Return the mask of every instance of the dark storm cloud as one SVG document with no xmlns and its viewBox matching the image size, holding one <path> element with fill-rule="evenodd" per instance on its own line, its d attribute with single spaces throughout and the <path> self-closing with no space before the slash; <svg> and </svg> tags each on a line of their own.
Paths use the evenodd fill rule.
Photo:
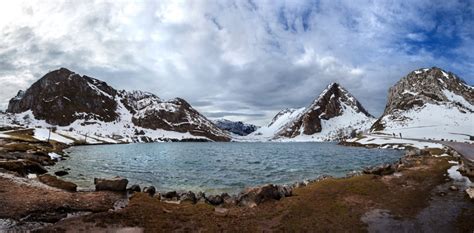
<svg viewBox="0 0 474 233">
<path fill-rule="evenodd" d="M 474 65 L 473 4 L 469 1 L 400 1 L 396 2 L 372 1 L 205 1 L 180 2 L 176 1 L 47 1 L 37 2 L 26 1 L 4 2 L 0 8 L 0 79 L 2 86 L 0 105 L 5 109 L 8 99 L 14 96 L 18 89 L 24 89 L 48 71 L 62 67 L 66 67 L 79 73 L 102 79 L 118 89 L 138 89 L 152 92 L 165 99 L 183 97 L 197 109 L 212 118 L 225 117 L 264 125 L 280 109 L 308 106 L 329 83 L 338 82 L 356 96 L 372 114 L 378 115 L 383 111 L 388 88 L 410 71 L 422 67 L 438 66 L 456 73 L 469 83 L 473 83 Z"/>
</svg>

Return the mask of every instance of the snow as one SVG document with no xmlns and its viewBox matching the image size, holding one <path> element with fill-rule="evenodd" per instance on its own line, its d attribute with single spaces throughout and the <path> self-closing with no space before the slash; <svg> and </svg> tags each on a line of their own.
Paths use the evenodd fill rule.
<svg viewBox="0 0 474 233">
<path fill-rule="evenodd" d="M 328 120 L 321 120 L 321 132 L 316 133 L 312 135 L 307 135 L 302 132 L 297 136 L 293 138 L 276 138 L 271 141 L 294 142 L 329 141 L 333 140 L 337 140 L 341 134 L 345 135 L 349 135 L 354 130 L 361 132 L 367 132 L 373 123 L 374 123 L 375 119 L 367 117 L 366 115 L 361 112 L 357 112 L 352 108 L 348 106 L 344 103 L 341 103 L 342 107 L 344 111 L 342 115 L 332 118 Z"/>
<path fill-rule="evenodd" d="M 107 93 L 103 91 L 96 86 L 88 82 L 87 81 L 88 86 L 92 89 L 95 90 L 98 95 L 102 95 L 106 96 L 111 99 L 113 99 L 113 97 Z"/>
<path fill-rule="evenodd" d="M 33 137 L 41 141 L 47 141 L 48 139 L 67 144 L 71 144 L 75 142 L 74 141 L 70 139 L 64 137 L 54 132 L 50 132 L 50 130 L 49 129 L 41 128 L 36 128 L 38 129 L 34 129 L 34 135 Z"/>
<path fill-rule="evenodd" d="M 441 71 L 443 75 L 445 78 L 449 78 L 449 76 L 445 71 Z"/>
<path fill-rule="evenodd" d="M 470 186 L 472 182 L 471 183 L 470 179 L 462 175 L 458 170 L 460 166 L 459 165 L 455 165 L 453 166 L 447 170 L 448 174 L 449 177 L 455 181 L 460 182 L 465 184 L 465 186 Z"/>
<path fill-rule="evenodd" d="M 418 93 L 407 90 L 405 90 L 402 92 L 402 96 L 404 94 L 410 94 L 416 96 L 414 95 L 418 95 Z"/>
<path fill-rule="evenodd" d="M 62 156 L 56 153 L 52 152 L 51 152 L 47 154 L 49 155 L 49 157 L 53 160 L 61 159 L 62 157 Z"/>
<path fill-rule="evenodd" d="M 468 112 L 462 113 L 456 106 L 429 104 L 425 104 L 424 106 L 415 108 L 410 110 L 396 113 L 397 119 L 404 118 L 404 120 L 393 120 L 391 115 L 387 115 L 382 118 L 385 128 L 381 133 L 398 135 L 401 133 L 404 138 L 446 140 L 452 140 L 460 142 L 469 142 L 469 135 L 474 135 L 474 114 Z"/>
<path fill-rule="evenodd" d="M 306 108 L 302 107 L 304 108 L 294 109 L 289 109 L 283 114 L 276 119 L 268 125 L 262 127 L 258 129 L 254 132 L 246 136 L 245 139 L 249 140 L 264 141 L 269 140 L 288 123 L 296 119 L 300 114 L 304 112 Z"/>
<path fill-rule="evenodd" d="M 458 103 L 467 108 L 471 110 L 472 111 L 474 111 L 474 106 L 469 103 L 464 97 L 456 94 L 455 93 L 448 90 L 443 90 L 443 93 L 449 101 L 456 103 Z"/>
<path fill-rule="evenodd" d="M 345 140 L 351 142 L 355 142 L 364 145 L 377 145 L 383 148 L 397 148 L 401 150 L 400 145 L 404 147 L 412 147 L 420 149 L 431 148 L 443 148 L 443 145 L 436 143 L 420 141 L 407 139 L 395 138 L 391 136 L 380 135 L 370 134 L 371 135 L 366 135 L 362 138 L 356 138 Z"/>
</svg>

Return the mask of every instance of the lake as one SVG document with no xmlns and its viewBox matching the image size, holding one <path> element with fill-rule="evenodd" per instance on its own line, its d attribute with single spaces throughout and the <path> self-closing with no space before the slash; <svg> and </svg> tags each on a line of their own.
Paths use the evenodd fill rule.
<svg viewBox="0 0 474 233">
<path fill-rule="evenodd" d="M 61 178 L 77 183 L 81 189 L 93 189 L 93 178 L 121 176 L 130 180 L 129 184 L 139 184 L 143 187 L 149 185 L 155 186 L 158 191 L 203 191 L 207 193 L 220 193 L 225 192 L 236 194 L 246 187 L 255 186 L 269 183 L 278 184 L 290 184 L 307 179 L 314 179 L 321 175 L 329 175 L 337 177 L 345 176 L 348 172 L 360 170 L 367 166 L 397 161 L 402 155 L 404 151 L 341 146 L 334 143 L 273 143 L 269 142 L 261 143 L 216 143 L 182 142 L 178 143 L 157 143 L 135 144 L 80 146 L 67 149 L 70 157 L 50 168 L 52 172 L 66 168 L 70 168 L 69 174 Z"/>
</svg>

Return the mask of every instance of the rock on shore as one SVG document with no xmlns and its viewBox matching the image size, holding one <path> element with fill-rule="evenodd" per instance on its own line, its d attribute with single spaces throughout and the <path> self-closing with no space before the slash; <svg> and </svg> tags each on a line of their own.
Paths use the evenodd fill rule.
<svg viewBox="0 0 474 233">
<path fill-rule="evenodd" d="M 127 183 L 128 185 L 128 180 L 124 178 L 118 177 L 114 177 L 116 178 L 108 179 L 94 178 L 94 182 L 96 191 L 113 191 L 122 192 L 126 191 Z"/>
</svg>

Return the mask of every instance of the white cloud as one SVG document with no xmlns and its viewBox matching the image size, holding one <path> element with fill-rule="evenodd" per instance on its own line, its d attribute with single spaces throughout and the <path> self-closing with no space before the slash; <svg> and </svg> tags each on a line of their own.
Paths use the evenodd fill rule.
<svg viewBox="0 0 474 233">
<path fill-rule="evenodd" d="M 0 4 L 0 79 L 4 85 L 0 94 L 0 105 L 4 107 L 19 88 L 26 88 L 36 79 L 48 71 L 62 66 L 106 81 L 119 88 L 142 89 L 153 92 L 164 98 L 184 97 L 199 110 L 217 115 L 227 112 L 229 117 L 263 123 L 281 108 L 303 106 L 310 103 L 329 82 L 337 81 L 355 94 L 375 114 L 382 112 L 388 87 L 408 72 L 421 66 L 437 65 L 471 77 L 474 72 L 472 57 L 472 34 L 462 26 L 472 24 L 472 18 L 445 31 L 450 35 L 457 33 L 464 38 L 452 52 L 468 58 L 455 65 L 451 59 L 440 57 L 432 51 L 422 48 L 413 53 L 409 40 L 424 41 L 431 38 L 420 32 L 433 30 L 437 24 L 436 19 L 423 10 L 432 5 L 431 1 L 394 2 L 372 1 L 231 1 L 203 0 L 189 1 L 39 1 L 8 1 Z M 453 11 L 462 7 L 453 2 L 434 5 L 436 9 Z"/>
</svg>

